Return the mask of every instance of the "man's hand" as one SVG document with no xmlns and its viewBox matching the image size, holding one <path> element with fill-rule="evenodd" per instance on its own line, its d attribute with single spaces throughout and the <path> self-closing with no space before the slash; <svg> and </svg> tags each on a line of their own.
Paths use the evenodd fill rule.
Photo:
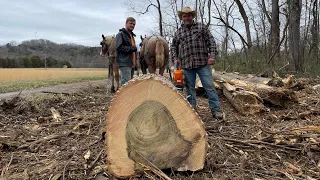
<svg viewBox="0 0 320 180">
<path fill-rule="evenodd" d="M 177 67 L 180 66 L 180 61 L 176 59 L 175 61 L 174 59 L 174 64 L 175 68 L 179 68 Z"/>
<path fill-rule="evenodd" d="M 137 62 L 133 61 L 133 65 L 132 68 L 135 68 L 136 67 L 136 63 Z"/>
<path fill-rule="evenodd" d="M 208 61 L 208 65 L 212 65 L 215 64 L 215 59 L 213 58 L 209 58 Z"/>
</svg>

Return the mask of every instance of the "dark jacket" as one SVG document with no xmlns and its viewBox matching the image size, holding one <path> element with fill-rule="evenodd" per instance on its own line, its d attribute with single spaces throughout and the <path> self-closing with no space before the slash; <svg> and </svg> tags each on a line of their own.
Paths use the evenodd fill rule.
<svg viewBox="0 0 320 180">
<path fill-rule="evenodd" d="M 116 61 L 118 66 L 121 67 L 125 66 L 129 67 L 133 66 L 132 59 L 133 61 L 133 52 L 136 52 L 137 50 L 136 46 L 132 46 L 129 32 L 124 28 L 123 28 L 121 29 L 120 29 L 118 34 L 116 36 Z M 132 35 L 134 39 L 135 35 L 132 31 Z"/>
</svg>

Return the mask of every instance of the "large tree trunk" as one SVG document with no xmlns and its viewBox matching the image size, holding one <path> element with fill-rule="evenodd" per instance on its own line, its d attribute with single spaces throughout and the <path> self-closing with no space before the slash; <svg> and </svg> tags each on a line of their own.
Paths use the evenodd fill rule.
<svg viewBox="0 0 320 180">
<path fill-rule="evenodd" d="M 280 51 L 281 50 L 277 49 L 281 47 L 278 47 L 280 39 L 280 29 L 279 12 L 279 0 L 272 0 L 272 11 L 271 36 L 271 46 L 272 50 L 271 53 L 272 55 L 275 51 L 276 53 L 275 59 L 272 59 L 271 64 L 274 69 L 275 63 L 276 60 L 277 62 L 280 58 Z"/>
<path fill-rule="evenodd" d="M 160 0 L 157 0 L 157 6 L 158 4 L 157 8 L 159 17 L 159 28 L 160 36 L 163 36 L 163 23 L 162 22 L 163 20 L 161 8 Z"/>
<path fill-rule="evenodd" d="M 313 19 L 311 31 L 312 39 L 312 43 L 311 45 L 309 54 L 311 54 L 313 59 L 317 59 L 316 60 L 315 62 L 319 63 L 319 17 L 319 13 L 318 0 L 315 0 L 313 1 L 312 14 Z"/>
<path fill-rule="evenodd" d="M 207 135 L 202 122 L 200 118 L 184 97 L 177 92 L 170 81 L 163 77 L 153 75 L 151 76 L 141 76 L 129 82 L 117 92 L 111 104 L 107 115 L 106 126 L 106 149 L 108 169 L 117 177 L 122 178 L 134 176 L 136 172 L 143 171 L 145 167 L 155 167 L 161 169 L 172 168 L 183 171 L 188 170 L 195 171 L 203 168 L 207 149 Z"/>
<path fill-rule="evenodd" d="M 288 0 L 289 12 L 289 18 L 290 22 L 289 29 L 289 46 L 290 54 L 289 58 L 290 62 L 290 67 L 292 70 L 299 71 L 303 71 L 303 59 L 301 58 L 300 47 L 300 20 L 302 4 L 301 0 L 290 0 L 289 2 Z"/>
<path fill-rule="evenodd" d="M 245 10 L 244 9 L 242 3 L 241 4 L 240 0 L 235 0 L 236 3 L 239 9 L 239 11 L 244 21 L 246 31 L 247 39 L 248 49 L 251 49 L 252 45 L 251 35 L 250 26 L 249 20 Z"/>
</svg>

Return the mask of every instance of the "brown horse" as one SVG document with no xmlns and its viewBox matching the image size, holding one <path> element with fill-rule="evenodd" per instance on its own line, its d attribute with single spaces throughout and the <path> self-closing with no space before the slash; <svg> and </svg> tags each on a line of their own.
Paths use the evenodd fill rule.
<svg viewBox="0 0 320 180">
<path fill-rule="evenodd" d="M 102 47 L 100 53 L 101 56 L 106 56 L 107 53 L 109 60 L 109 66 L 108 64 L 110 77 L 112 83 L 111 90 L 111 92 L 115 93 L 118 88 L 119 90 L 120 85 L 120 81 L 119 68 L 116 64 L 116 50 L 115 39 L 113 36 L 110 42 L 108 42 L 106 37 L 102 34 L 102 39 L 103 39 L 100 43 L 100 44 Z M 116 80 L 117 88 L 115 88 L 114 83 Z"/>
<path fill-rule="evenodd" d="M 148 68 L 148 71 L 153 74 L 156 72 L 156 69 L 158 66 L 159 70 L 159 74 L 162 76 L 167 66 L 169 57 L 169 48 L 168 43 L 163 37 L 159 36 L 152 36 L 144 38 L 141 35 L 140 37 L 142 41 L 142 46 L 140 52 L 140 63 L 146 63 Z"/>
</svg>

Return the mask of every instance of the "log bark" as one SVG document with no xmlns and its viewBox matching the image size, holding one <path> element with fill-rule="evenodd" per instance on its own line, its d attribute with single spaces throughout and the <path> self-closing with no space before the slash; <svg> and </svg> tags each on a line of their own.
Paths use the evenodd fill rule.
<svg viewBox="0 0 320 180">
<path fill-rule="evenodd" d="M 264 107 L 262 99 L 257 94 L 253 92 L 247 91 L 241 88 L 236 88 L 228 83 L 219 83 L 219 86 L 222 87 L 223 93 L 224 95 L 237 111 L 243 115 L 247 115 L 254 114 L 260 112 Z"/>
<path fill-rule="evenodd" d="M 171 82 L 163 77 L 155 75 L 140 76 L 130 81 L 117 92 L 111 104 L 107 114 L 106 123 L 106 144 L 107 164 L 108 168 L 112 174 L 119 178 L 123 178 L 135 176 L 136 172 L 143 171 L 145 167 L 156 167 L 160 169 L 172 168 L 181 171 L 189 170 L 195 171 L 203 168 L 207 149 L 207 135 L 203 124 L 200 118 L 184 97 L 177 92 Z"/>
<path fill-rule="evenodd" d="M 228 83 L 218 74 L 213 73 L 214 75 L 215 85 L 217 89 L 221 89 L 223 93 L 223 94 L 238 112 L 243 115 L 248 115 L 257 113 L 261 112 L 264 107 L 263 102 L 263 101 L 259 96 L 257 93 L 245 90 L 242 88 L 238 88 Z M 199 96 L 203 95 L 205 91 L 199 78 L 197 78 L 196 81 L 196 94 Z"/>
</svg>

